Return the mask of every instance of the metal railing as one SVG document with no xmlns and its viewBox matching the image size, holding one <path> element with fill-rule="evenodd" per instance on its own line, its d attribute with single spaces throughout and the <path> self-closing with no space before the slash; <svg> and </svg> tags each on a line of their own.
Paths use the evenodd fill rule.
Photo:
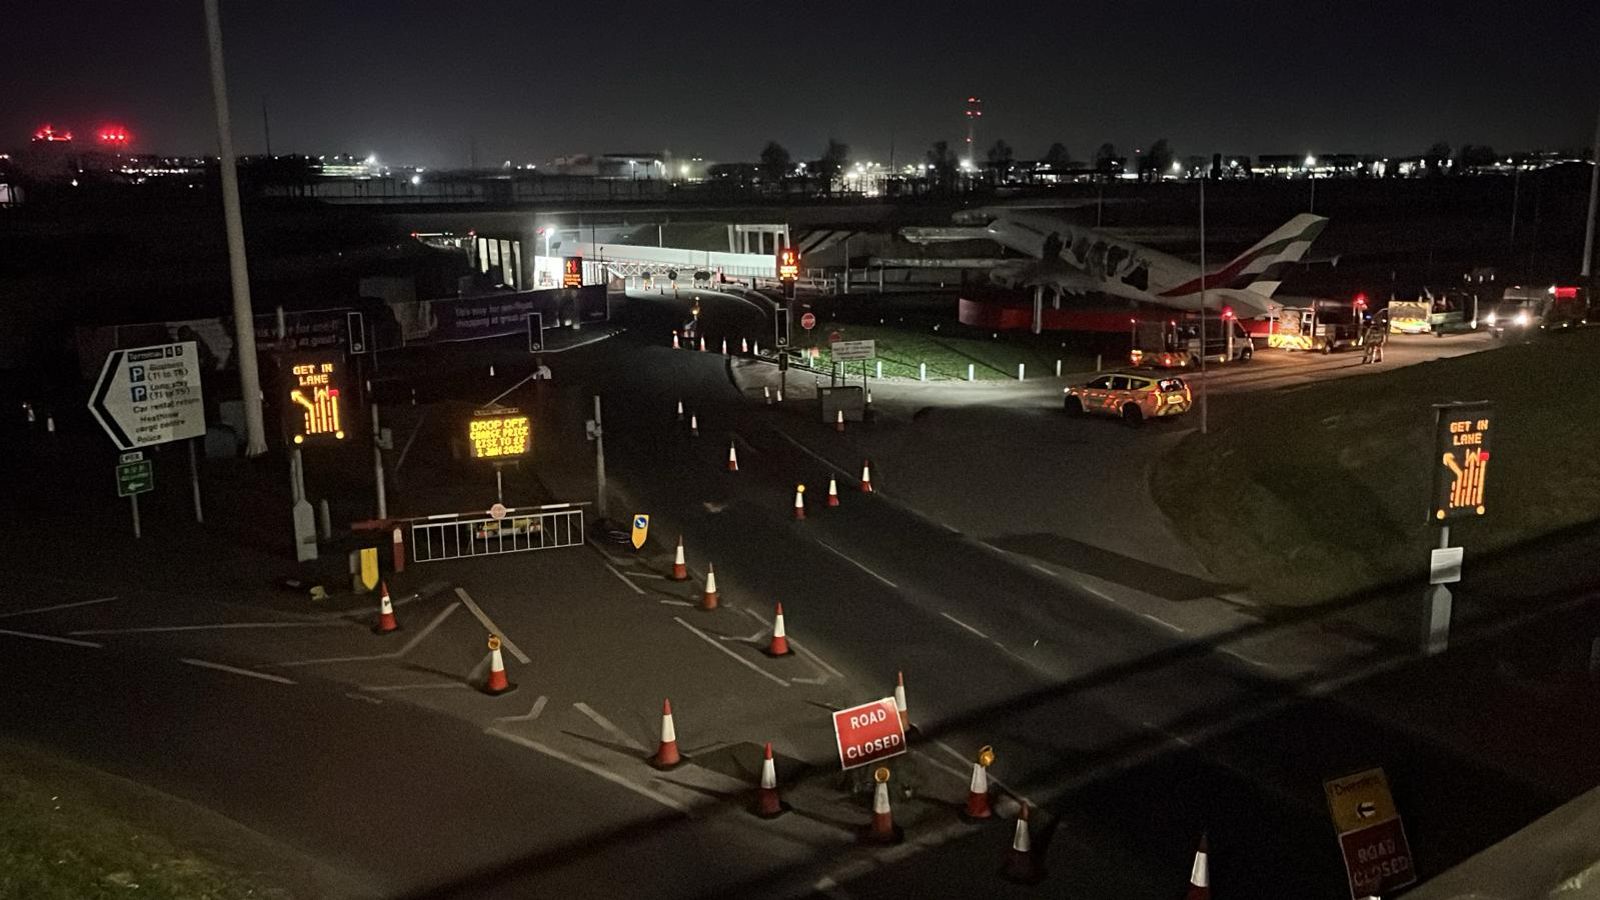
<svg viewBox="0 0 1600 900">
<path fill-rule="evenodd" d="M 556 504 L 534 508 L 508 509 L 501 519 L 482 514 L 442 514 L 412 521 L 410 540 L 412 559 L 418 563 L 583 545 L 585 539 L 583 511 L 580 504 Z"/>
</svg>

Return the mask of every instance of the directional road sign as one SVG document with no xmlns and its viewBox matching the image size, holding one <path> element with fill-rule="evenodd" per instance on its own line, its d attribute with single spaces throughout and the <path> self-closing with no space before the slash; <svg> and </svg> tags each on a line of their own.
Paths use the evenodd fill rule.
<svg viewBox="0 0 1600 900">
<path fill-rule="evenodd" d="M 863 340 L 847 341 L 840 340 L 832 342 L 830 348 L 833 358 L 840 361 L 861 360 L 870 360 L 876 358 L 875 340 Z"/>
<path fill-rule="evenodd" d="M 119 449 L 128 450 L 201 436 L 205 433 L 204 409 L 196 342 L 187 341 L 169 344 L 113 350 L 107 357 L 90 397 L 88 408 Z"/>
<path fill-rule="evenodd" d="M 1490 456 L 1492 409 L 1488 401 L 1439 405 L 1435 407 L 1436 417 L 1434 466 L 1434 501 L 1431 519 L 1441 522 L 1460 517 L 1481 516 L 1486 512 L 1484 488 Z"/>
<path fill-rule="evenodd" d="M 843 770 L 849 770 L 908 752 L 904 732 L 895 703 L 891 697 L 832 713 L 840 760 Z"/>
<path fill-rule="evenodd" d="M 646 514 L 637 514 L 632 518 L 631 543 L 636 550 L 641 549 L 647 539 L 650 520 L 650 516 Z"/>
<path fill-rule="evenodd" d="M 1325 782 L 1325 793 L 1344 857 L 1352 898 L 1361 898 L 1394 893 L 1414 883 L 1417 878 L 1405 832 L 1382 769 L 1372 769 Z"/>
<path fill-rule="evenodd" d="M 117 467 L 118 497 L 128 497 L 153 490 L 153 461 L 141 459 L 120 462 Z"/>
</svg>

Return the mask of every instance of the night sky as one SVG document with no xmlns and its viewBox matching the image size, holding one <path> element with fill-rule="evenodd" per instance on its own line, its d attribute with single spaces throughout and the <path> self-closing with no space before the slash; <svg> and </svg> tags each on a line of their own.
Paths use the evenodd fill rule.
<svg viewBox="0 0 1600 900">
<path fill-rule="evenodd" d="M 1108 139 L 1125 153 L 1165 135 L 1178 153 L 1420 152 L 1435 141 L 1490 144 L 1500 150 L 1586 144 L 1600 103 L 1600 5 L 1588 0 L 1483 3 L 1077 1 L 1072 3 L 741 2 L 641 3 L 634 0 L 427 2 L 407 0 L 221 0 L 237 143 L 241 154 L 263 150 L 262 100 L 269 104 L 274 151 L 377 153 L 386 163 L 462 166 L 475 139 L 479 164 L 540 162 L 565 152 L 662 151 L 714 159 L 753 159 L 767 139 L 778 139 L 800 159 L 817 155 L 831 134 L 852 145 L 855 159 L 919 159 L 933 140 L 961 141 L 963 99 L 974 92 L 985 100 L 980 148 L 1003 137 L 1028 159 L 1059 139 L 1080 160 Z M 20 145 L 45 120 L 86 136 L 101 122 L 118 121 L 134 132 L 137 151 L 214 153 L 201 0 L 10 3 L 0 30 L 0 147 Z"/>
</svg>

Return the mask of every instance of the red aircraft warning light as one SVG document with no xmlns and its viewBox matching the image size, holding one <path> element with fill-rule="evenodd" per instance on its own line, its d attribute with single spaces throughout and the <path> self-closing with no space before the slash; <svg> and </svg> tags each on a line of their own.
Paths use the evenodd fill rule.
<svg viewBox="0 0 1600 900">
<path fill-rule="evenodd" d="M 33 141 L 50 143 L 61 142 L 69 142 L 73 140 L 73 134 L 69 131 L 57 131 L 51 124 L 45 123 L 33 135 Z"/>
<path fill-rule="evenodd" d="M 131 140 L 131 136 L 125 127 L 118 125 L 107 125 L 100 128 L 96 135 L 97 141 L 101 144 L 116 147 L 126 147 Z"/>
</svg>

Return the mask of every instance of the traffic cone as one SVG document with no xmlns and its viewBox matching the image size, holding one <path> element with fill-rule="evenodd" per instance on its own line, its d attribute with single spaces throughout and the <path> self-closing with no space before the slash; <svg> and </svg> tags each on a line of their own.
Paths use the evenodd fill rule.
<svg viewBox="0 0 1600 900">
<path fill-rule="evenodd" d="M 684 419 L 684 408 L 681 399 L 677 401 L 676 408 L 676 417 L 677 421 L 682 422 Z"/>
<path fill-rule="evenodd" d="M 1186 900 L 1210 900 L 1208 850 L 1208 844 L 1206 835 L 1202 834 L 1199 841 L 1192 868 L 1189 887 L 1186 896 Z"/>
<path fill-rule="evenodd" d="M 773 406 L 773 400 L 770 387 L 763 385 L 763 395 L 765 404 L 768 408 Z"/>
<path fill-rule="evenodd" d="M 708 563 L 706 580 L 702 598 L 701 609 L 707 611 L 715 610 L 718 605 L 718 595 L 714 570 L 713 566 Z"/>
<path fill-rule="evenodd" d="M 783 392 L 780 387 L 775 394 L 777 404 L 781 405 L 783 401 Z"/>
<path fill-rule="evenodd" d="M 1043 879 L 1044 873 L 1040 864 L 1031 849 L 1031 837 L 1029 827 L 1029 808 L 1027 803 L 1022 803 L 1016 823 L 1012 846 L 1007 853 L 1000 875 L 1007 881 L 1020 884 L 1035 884 Z"/>
<path fill-rule="evenodd" d="M 860 481 L 860 491 L 864 493 L 872 493 L 873 489 L 871 481 L 870 465 L 870 461 L 864 460 L 862 468 L 862 473 Z"/>
<path fill-rule="evenodd" d="M 495 367 L 492 363 L 489 367 L 488 374 L 490 378 L 496 377 Z"/>
<path fill-rule="evenodd" d="M 728 347 L 727 340 L 724 338 L 721 343 L 721 352 L 724 356 L 728 355 Z"/>
<path fill-rule="evenodd" d="M 680 536 L 677 544 L 671 577 L 675 581 L 686 581 L 688 578 L 684 549 L 683 538 Z"/>
<path fill-rule="evenodd" d="M 756 815 L 762 818 L 774 818 L 786 812 L 788 808 L 781 800 L 777 786 L 775 766 L 771 742 L 765 744 L 765 755 L 762 765 L 756 804 L 754 811 Z"/>
<path fill-rule="evenodd" d="M 749 355 L 749 345 L 747 339 L 741 338 L 740 351 L 742 355 Z"/>
<path fill-rule="evenodd" d="M 691 414 L 690 419 L 690 432 L 692 437 L 699 437 L 697 419 L 697 414 Z"/>
<path fill-rule="evenodd" d="M 805 485 L 799 484 L 796 488 L 794 499 L 794 518 L 798 520 L 804 520 L 806 517 L 805 512 L 804 497 Z"/>
<path fill-rule="evenodd" d="M 704 337 L 699 338 L 699 352 L 706 352 L 706 346 Z"/>
<path fill-rule="evenodd" d="M 845 429 L 845 422 L 842 409 L 836 410 L 835 430 L 839 433 L 844 433 Z"/>
<path fill-rule="evenodd" d="M 776 657 L 790 654 L 790 649 L 786 637 L 783 608 L 780 601 L 776 606 L 772 637 L 766 652 L 768 656 Z"/>
<path fill-rule="evenodd" d="M 672 347 L 675 351 L 681 349 L 678 332 L 675 329 L 672 334 Z"/>
<path fill-rule="evenodd" d="M 483 690 L 489 695 L 501 695 L 514 690 L 515 686 L 509 682 L 505 669 L 501 649 L 501 638 L 497 635 L 489 635 L 488 646 L 491 652 L 491 663 L 488 678 Z"/>
<path fill-rule="evenodd" d="M 380 582 L 381 591 L 380 612 L 379 619 L 373 630 L 376 634 L 386 634 L 398 630 L 399 626 L 394 613 L 390 595 L 385 582 Z"/>
<path fill-rule="evenodd" d="M 901 722 L 902 730 L 908 730 L 910 726 L 903 672 L 897 672 L 897 684 L 894 690 L 894 701 Z"/>
<path fill-rule="evenodd" d="M 650 764 L 657 769 L 671 769 L 682 763 L 677 743 L 670 700 L 664 698 L 660 742 L 657 751 L 650 760 Z"/>
<path fill-rule="evenodd" d="M 838 507 L 840 504 L 836 482 L 836 478 L 830 477 L 827 502 L 827 506 L 832 507 Z"/>
<path fill-rule="evenodd" d="M 730 472 L 738 472 L 738 465 L 735 445 L 730 442 L 730 446 L 727 464 L 727 470 Z"/>
<path fill-rule="evenodd" d="M 896 844 L 902 840 L 903 831 L 894 824 L 888 789 L 888 769 L 880 767 L 875 774 L 876 782 L 871 823 L 861 831 L 861 839 L 862 843 L 881 844 Z"/>
<path fill-rule="evenodd" d="M 985 766 L 978 762 L 974 762 L 965 809 L 962 814 L 962 818 L 970 823 L 976 824 L 992 819 L 992 812 Z"/>
</svg>

